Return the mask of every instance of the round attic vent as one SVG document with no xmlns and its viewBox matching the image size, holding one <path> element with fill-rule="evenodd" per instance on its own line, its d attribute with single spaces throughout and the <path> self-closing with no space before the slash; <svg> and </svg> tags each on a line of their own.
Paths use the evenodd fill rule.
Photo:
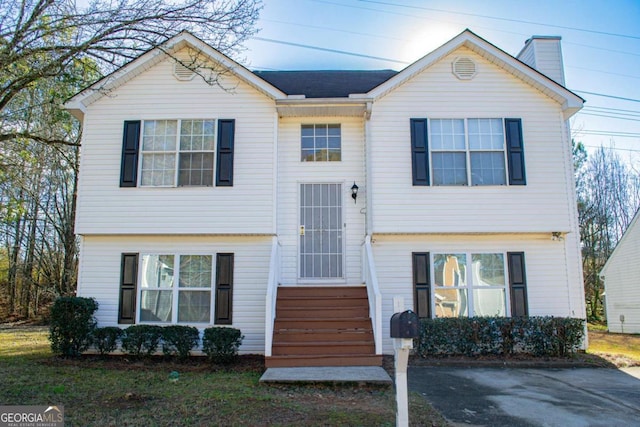
<svg viewBox="0 0 640 427">
<path fill-rule="evenodd" d="M 460 57 L 453 60 L 452 67 L 453 73 L 458 79 L 465 80 L 469 80 L 473 78 L 477 74 L 477 70 L 475 62 L 471 59 L 467 57 Z"/>
<path fill-rule="evenodd" d="M 176 62 L 174 65 L 174 76 L 179 80 L 186 81 L 191 80 L 195 76 L 195 72 L 186 66 L 180 63 Z"/>
</svg>

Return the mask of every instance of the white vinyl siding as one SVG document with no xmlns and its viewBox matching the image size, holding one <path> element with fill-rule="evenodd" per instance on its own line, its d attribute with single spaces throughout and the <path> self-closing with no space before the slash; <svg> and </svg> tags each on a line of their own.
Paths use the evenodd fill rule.
<svg viewBox="0 0 640 427">
<path fill-rule="evenodd" d="M 563 140 L 566 129 L 559 104 L 469 49 L 462 47 L 391 92 L 374 102 L 367 141 L 371 154 L 369 181 L 371 202 L 374 210 L 371 217 L 373 233 L 478 233 L 563 231 L 574 232 L 571 218 L 576 206 L 572 196 L 572 183 L 568 181 L 570 169 L 570 141 Z M 516 186 L 414 186 L 412 181 L 410 118 L 436 118 L 460 119 L 477 118 L 481 116 L 491 118 L 521 118 L 522 122 L 526 176 L 526 185 Z M 458 56 L 468 56 L 477 63 L 478 73 L 472 80 L 460 81 L 451 72 L 451 61 Z"/>
<path fill-rule="evenodd" d="M 122 253 L 140 253 L 140 259 L 145 254 L 199 254 L 234 253 L 233 299 L 233 324 L 228 326 L 240 329 L 245 337 L 241 349 L 241 353 L 264 353 L 264 320 L 266 289 L 266 280 L 268 276 L 271 246 L 271 237 L 241 237 L 173 236 L 169 235 L 147 236 L 83 236 L 81 245 L 78 286 L 78 296 L 95 298 L 100 305 L 96 315 L 98 326 L 116 326 L 125 327 L 129 325 L 118 325 L 119 289 Z M 213 323 L 196 323 L 199 329 L 213 326 Z M 212 268 L 215 273 L 215 256 L 213 256 Z M 141 303 L 138 299 L 138 310 Z"/>
<path fill-rule="evenodd" d="M 160 233 L 185 234 L 236 234 L 240 233 L 269 234 L 274 232 L 274 169 L 276 118 L 275 102 L 248 85 L 230 76 L 221 76 L 223 88 L 206 84 L 199 77 L 189 81 L 177 81 L 173 75 L 173 63 L 169 59 L 154 66 L 90 106 L 85 115 L 79 185 L 76 230 L 77 234 L 156 234 Z M 172 188 L 143 187 L 138 173 L 138 188 L 119 188 L 124 120 L 201 120 L 206 118 L 235 119 L 234 170 L 233 187 L 195 186 Z"/>
</svg>

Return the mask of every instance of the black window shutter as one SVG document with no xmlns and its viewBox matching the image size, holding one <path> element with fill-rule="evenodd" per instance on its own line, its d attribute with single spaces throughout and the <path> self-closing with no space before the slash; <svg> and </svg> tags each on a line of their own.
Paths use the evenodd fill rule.
<svg viewBox="0 0 640 427">
<path fill-rule="evenodd" d="M 419 318 L 431 318 L 431 303 L 430 282 L 429 259 L 429 253 L 412 253 L 413 263 L 414 304 L 414 308 Z"/>
<path fill-rule="evenodd" d="M 136 307 L 137 281 L 138 253 L 123 253 L 121 263 L 120 294 L 119 301 L 118 324 L 135 324 Z"/>
<path fill-rule="evenodd" d="M 137 183 L 137 173 L 139 146 L 140 131 L 141 121 L 124 121 L 123 143 L 121 164 L 120 187 L 136 187 Z"/>
<path fill-rule="evenodd" d="M 427 119 L 423 118 L 417 119 L 413 117 L 410 121 L 412 163 L 413 185 L 416 186 L 428 186 L 430 181 L 429 174 L 428 134 L 427 127 Z"/>
<path fill-rule="evenodd" d="M 233 186 L 233 172 L 234 150 L 235 119 L 233 119 L 218 120 L 217 158 L 216 171 L 216 186 Z"/>
<path fill-rule="evenodd" d="M 525 163 L 522 130 L 522 123 L 521 119 L 513 118 L 504 119 L 505 125 L 509 176 L 509 185 L 526 185 Z"/>
<path fill-rule="evenodd" d="M 216 259 L 216 278 L 215 301 L 215 324 L 223 324 L 228 325 L 232 324 L 232 306 L 233 284 L 234 253 L 218 253 Z"/>
<path fill-rule="evenodd" d="M 527 286 L 526 282 L 525 259 L 524 252 L 507 252 L 509 275 L 510 297 L 511 307 L 511 313 L 512 317 L 528 316 Z"/>
</svg>

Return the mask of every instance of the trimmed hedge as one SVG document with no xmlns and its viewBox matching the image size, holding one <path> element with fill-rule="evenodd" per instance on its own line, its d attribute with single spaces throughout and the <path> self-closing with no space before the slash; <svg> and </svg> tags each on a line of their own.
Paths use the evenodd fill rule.
<svg viewBox="0 0 640 427">
<path fill-rule="evenodd" d="M 501 355 L 505 356 L 521 353 L 537 356 L 565 357 L 574 353 L 579 349 L 584 337 L 584 319 L 552 317 L 516 317 L 512 318 L 498 317 L 476 317 L 474 318 L 451 318 L 421 319 L 420 336 L 416 341 L 415 352 L 422 357 L 451 355 L 477 356 L 482 355 Z"/>
<path fill-rule="evenodd" d="M 122 351 L 134 357 L 146 356 L 150 356 L 154 354 L 160 343 L 162 338 L 162 327 L 155 325 L 133 325 L 124 330 L 124 333 L 122 339 Z"/>
<path fill-rule="evenodd" d="M 116 350 L 118 346 L 118 342 L 123 334 L 123 330 L 118 327 L 104 327 L 95 329 L 93 333 L 93 346 L 98 350 L 101 355 L 105 355 L 112 352 Z"/>
<path fill-rule="evenodd" d="M 198 346 L 200 340 L 198 328 L 181 325 L 170 325 L 162 328 L 162 347 L 163 353 L 167 356 L 177 356 L 179 359 L 184 360 L 188 358 L 192 349 Z"/>
<path fill-rule="evenodd" d="M 52 353 L 67 357 L 75 357 L 79 355 L 90 347 L 92 343 L 92 334 L 97 324 L 94 314 L 98 308 L 98 304 L 96 300 L 92 298 L 74 297 L 61 297 L 56 299 L 51 309 L 50 318 L 49 338 L 51 342 Z"/>
<path fill-rule="evenodd" d="M 211 362 L 225 364 L 233 362 L 237 356 L 239 348 L 244 338 L 239 329 L 227 327 L 212 327 L 204 330 L 203 339 L 203 351 L 207 356 Z"/>
</svg>

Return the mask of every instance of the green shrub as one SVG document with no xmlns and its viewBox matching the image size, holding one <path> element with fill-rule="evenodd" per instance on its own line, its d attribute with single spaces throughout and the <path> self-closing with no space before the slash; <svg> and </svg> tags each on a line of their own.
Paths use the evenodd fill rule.
<svg viewBox="0 0 640 427">
<path fill-rule="evenodd" d="M 210 361 L 224 364 L 233 362 L 237 356 L 239 348 L 244 337 L 238 329 L 226 327 L 212 327 L 204 330 L 203 339 L 203 351 L 207 356 Z"/>
<path fill-rule="evenodd" d="M 188 358 L 192 349 L 198 346 L 199 342 L 199 333 L 198 328 L 180 325 L 173 325 L 171 326 L 167 326 L 162 329 L 163 353 L 168 356 L 178 356 L 179 359 L 183 360 Z"/>
<path fill-rule="evenodd" d="M 415 347 L 415 352 L 423 357 L 438 355 L 512 355 L 516 353 L 524 353 L 536 356 L 546 356 L 565 357 L 574 353 L 580 346 L 584 337 L 584 320 L 571 318 L 547 317 L 510 318 L 498 317 L 478 317 L 474 318 L 451 318 L 421 319 L 420 334 Z"/>
<path fill-rule="evenodd" d="M 132 356 L 138 357 L 143 356 L 149 356 L 155 353 L 162 338 L 162 327 L 155 325 L 133 325 L 124 330 L 122 340 L 122 348 L 124 352 Z"/>
<path fill-rule="evenodd" d="M 116 350 L 119 340 L 123 334 L 123 330 L 118 327 L 104 327 L 95 329 L 93 333 L 93 343 L 94 347 L 98 350 L 101 355 L 105 355 L 112 352 Z"/>
<path fill-rule="evenodd" d="M 92 298 L 72 297 L 61 297 L 56 299 L 51 309 L 50 316 L 50 332 L 49 337 L 53 353 L 67 357 L 72 357 L 79 356 L 81 353 L 89 348 L 92 342 L 92 333 L 97 324 L 94 314 L 98 308 L 98 304 L 96 300 Z"/>
</svg>

